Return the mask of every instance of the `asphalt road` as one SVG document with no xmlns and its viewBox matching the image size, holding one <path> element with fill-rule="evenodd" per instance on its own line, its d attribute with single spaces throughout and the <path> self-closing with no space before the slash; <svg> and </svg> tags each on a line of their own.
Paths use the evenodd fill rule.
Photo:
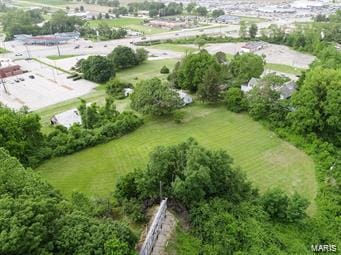
<svg viewBox="0 0 341 255">
<path fill-rule="evenodd" d="M 113 48 L 119 45 L 127 45 L 133 48 L 135 47 L 133 43 L 146 40 L 160 40 L 191 37 L 202 34 L 211 35 L 218 35 L 216 34 L 228 35 L 232 37 L 238 37 L 239 31 L 239 25 L 220 25 L 216 24 L 209 27 L 203 28 L 189 29 L 178 31 L 173 31 L 149 36 L 143 40 L 143 37 L 126 38 L 117 40 L 93 42 L 82 39 L 70 41 L 67 44 L 59 45 L 59 50 L 61 55 L 68 55 L 72 54 L 79 55 L 92 55 L 96 54 L 101 55 L 105 55 L 111 52 Z M 14 41 L 4 42 L 2 46 L 12 52 L 2 55 L 5 57 L 16 59 L 25 57 L 36 57 L 36 58 L 54 55 L 58 55 L 58 50 L 57 46 L 45 46 L 23 45 L 22 43 Z M 266 28 L 272 24 L 282 25 L 284 24 L 289 25 L 298 21 L 307 21 L 306 17 L 301 19 L 266 21 L 258 23 L 257 25 L 259 29 Z M 80 45 L 78 49 L 74 49 L 76 45 Z M 89 48 L 90 45 L 93 48 Z"/>
</svg>

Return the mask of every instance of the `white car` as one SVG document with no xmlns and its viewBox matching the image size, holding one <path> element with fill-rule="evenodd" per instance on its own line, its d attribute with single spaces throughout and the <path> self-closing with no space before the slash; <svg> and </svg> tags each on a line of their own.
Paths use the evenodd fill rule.
<svg viewBox="0 0 341 255">
<path fill-rule="evenodd" d="M 16 53 L 15 56 L 22 56 L 22 53 Z"/>
</svg>

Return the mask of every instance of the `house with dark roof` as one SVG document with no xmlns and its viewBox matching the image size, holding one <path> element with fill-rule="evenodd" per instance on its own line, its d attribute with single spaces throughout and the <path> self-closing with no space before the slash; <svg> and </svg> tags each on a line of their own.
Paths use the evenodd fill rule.
<svg viewBox="0 0 341 255">
<path fill-rule="evenodd" d="M 297 88 L 296 82 L 294 81 L 288 81 L 282 85 L 275 88 L 275 90 L 279 92 L 280 94 L 280 99 L 288 99 L 296 92 Z"/>
</svg>

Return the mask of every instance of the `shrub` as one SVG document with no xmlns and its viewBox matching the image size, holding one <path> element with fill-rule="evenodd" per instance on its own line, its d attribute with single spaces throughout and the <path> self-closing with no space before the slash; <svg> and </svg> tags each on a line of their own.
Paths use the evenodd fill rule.
<svg viewBox="0 0 341 255">
<path fill-rule="evenodd" d="M 169 74 L 170 72 L 169 68 L 167 66 L 163 66 L 160 71 L 161 74 Z"/>
<path fill-rule="evenodd" d="M 176 111 L 174 114 L 173 118 L 174 118 L 175 123 L 180 124 L 181 122 L 182 124 L 184 119 L 185 113 L 186 112 L 180 111 Z"/>
</svg>

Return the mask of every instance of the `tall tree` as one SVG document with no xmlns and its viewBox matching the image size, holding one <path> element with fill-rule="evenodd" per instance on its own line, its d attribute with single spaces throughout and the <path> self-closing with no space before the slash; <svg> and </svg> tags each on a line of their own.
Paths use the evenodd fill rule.
<svg viewBox="0 0 341 255">
<path fill-rule="evenodd" d="M 256 38 L 258 30 L 258 29 L 257 25 L 253 23 L 249 28 L 249 37 L 252 39 Z"/>
<path fill-rule="evenodd" d="M 198 89 L 197 93 L 199 98 L 203 101 L 213 102 L 217 102 L 219 99 L 220 93 L 221 77 L 220 70 L 218 70 L 213 66 L 209 66 L 209 68 L 205 71 L 202 82 L 198 85 Z"/>
<path fill-rule="evenodd" d="M 105 57 L 101 56 L 91 56 L 81 62 L 81 71 L 83 74 L 85 79 L 100 83 L 108 81 L 109 79 L 115 75 L 115 68 L 114 63 Z"/>
<path fill-rule="evenodd" d="M 131 96 L 131 105 L 133 109 L 140 112 L 144 114 L 150 114 L 158 116 L 163 115 L 167 115 L 173 112 L 177 108 L 181 106 L 181 100 L 176 92 L 170 89 L 167 85 L 163 84 L 161 80 L 157 78 L 152 78 L 152 79 L 139 82 L 136 86 L 134 93 Z"/>
<path fill-rule="evenodd" d="M 203 50 L 196 54 L 191 54 L 183 58 L 178 68 L 175 69 L 176 74 L 174 76 L 177 86 L 178 86 L 184 89 L 188 89 L 194 92 L 198 91 L 198 85 L 202 84 L 204 75 L 211 65 L 216 71 L 220 71 L 220 66 L 217 61 L 215 57 L 210 55 L 207 51 Z"/>
</svg>

